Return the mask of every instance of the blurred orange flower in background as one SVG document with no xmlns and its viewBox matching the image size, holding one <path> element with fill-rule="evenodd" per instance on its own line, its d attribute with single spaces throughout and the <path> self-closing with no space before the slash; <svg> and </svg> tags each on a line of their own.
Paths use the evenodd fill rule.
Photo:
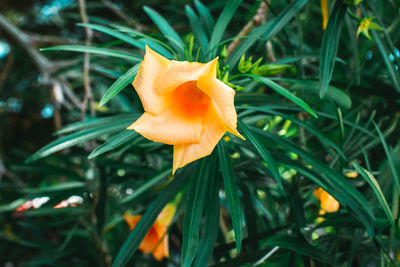
<svg viewBox="0 0 400 267">
<path fill-rule="evenodd" d="M 155 222 L 146 235 L 140 245 L 139 250 L 146 254 L 152 253 L 154 257 L 157 261 L 161 261 L 164 258 L 169 257 L 169 253 L 168 238 L 167 230 L 176 212 L 176 203 L 168 203 L 165 207 L 161 212 L 157 218 Z M 141 215 L 131 215 L 127 211 L 123 216 L 130 228 L 132 231 L 141 218 Z"/>
<path fill-rule="evenodd" d="M 173 173 L 179 168 L 202 157 L 209 155 L 226 131 L 243 138 L 236 129 L 237 115 L 234 105 L 234 90 L 216 78 L 218 58 L 206 63 L 169 60 L 160 55 L 146 46 L 146 52 L 136 77 L 132 84 L 140 97 L 145 113 L 127 129 L 133 129 L 148 139 L 174 146 Z"/>
<path fill-rule="evenodd" d="M 313 192 L 317 199 L 319 200 L 321 209 L 320 213 L 321 215 L 327 212 L 329 213 L 338 211 L 340 205 L 338 201 L 334 198 L 327 192 L 320 187 L 319 187 Z"/>
</svg>

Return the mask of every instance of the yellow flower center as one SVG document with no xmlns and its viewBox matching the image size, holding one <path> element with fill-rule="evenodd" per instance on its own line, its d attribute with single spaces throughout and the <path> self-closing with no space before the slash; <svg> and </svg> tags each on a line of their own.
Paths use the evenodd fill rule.
<svg viewBox="0 0 400 267">
<path fill-rule="evenodd" d="M 364 29 L 368 29 L 370 24 L 370 20 L 366 19 L 365 19 L 361 21 L 360 24 L 360 28 L 364 30 Z"/>
<path fill-rule="evenodd" d="M 172 94 L 172 98 L 176 107 L 177 111 L 182 115 L 186 117 L 195 117 L 204 115 L 208 108 L 210 102 L 210 98 L 196 86 L 196 81 L 188 81 L 176 88 Z"/>
</svg>

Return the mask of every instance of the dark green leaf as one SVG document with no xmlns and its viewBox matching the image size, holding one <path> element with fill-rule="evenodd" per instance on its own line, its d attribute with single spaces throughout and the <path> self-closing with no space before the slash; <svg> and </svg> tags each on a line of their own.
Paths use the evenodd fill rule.
<svg viewBox="0 0 400 267">
<path fill-rule="evenodd" d="M 210 52 L 209 59 L 213 59 L 215 57 L 217 50 L 216 51 L 216 46 L 218 45 L 222 38 L 229 23 L 234 15 L 236 10 L 239 6 L 241 4 L 242 0 L 231 0 L 226 3 L 226 4 L 218 19 L 214 28 L 210 39 L 209 46 Z"/>
<path fill-rule="evenodd" d="M 217 146 L 219 162 L 223 179 L 226 196 L 228 203 L 230 213 L 232 220 L 233 227 L 235 235 L 236 246 L 238 253 L 241 251 L 242 233 L 242 212 L 238 190 L 236 183 L 235 173 L 234 175 L 233 169 L 229 161 L 230 157 L 227 155 L 224 142 L 222 139 Z"/>
<path fill-rule="evenodd" d="M 387 202 L 379 185 L 377 181 L 373 175 L 368 171 L 355 163 L 353 163 L 354 168 L 360 173 L 362 177 L 366 180 L 373 190 L 375 195 L 377 198 L 383 210 L 394 228 L 395 226 L 394 219 Z"/>
<path fill-rule="evenodd" d="M 142 61 L 142 58 L 133 54 L 121 51 L 114 50 L 110 49 L 94 47 L 78 45 L 60 45 L 62 46 L 57 46 L 53 47 L 45 48 L 40 49 L 40 51 L 65 51 L 76 52 L 89 53 L 101 55 L 114 57 L 126 59 L 130 61 L 132 61 L 136 63 Z"/>
<path fill-rule="evenodd" d="M 184 53 L 184 43 L 176 32 L 171 26 L 158 12 L 147 6 L 142 7 L 144 10 L 158 27 L 164 35 L 171 43 L 171 44 L 182 56 Z"/>
<path fill-rule="evenodd" d="M 332 77 L 334 66 L 340 38 L 343 21 L 347 6 L 341 0 L 337 0 L 328 20 L 328 24 L 325 31 L 323 36 L 320 57 L 319 75 L 320 89 L 320 96 L 322 99 L 325 95 Z"/>
<path fill-rule="evenodd" d="M 179 175 L 176 175 L 172 182 L 168 184 L 151 204 L 143 215 L 141 219 L 136 226 L 131 232 L 126 240 L 118 252 L 116 257 L 112 265 L 114 267 L 121 267 L 126 266 L 129 261 L 132 257 L 138 248 L 143 239 L 153 224 L 164 207 L 178 192 L 184 185 L 190 177 L 188 173 L 183 172 Z"/>
<path fill-rule="evenodd" d="M 124 74 L 115 81 L 106 92 L 103 96 L 100 102 L 99 106 L 103 106 L 105 104 L 122 90 L 128 85 L 132 83 L 139 69 L 140 64 L 137 64 L 131 68 Z"/>
</svg>

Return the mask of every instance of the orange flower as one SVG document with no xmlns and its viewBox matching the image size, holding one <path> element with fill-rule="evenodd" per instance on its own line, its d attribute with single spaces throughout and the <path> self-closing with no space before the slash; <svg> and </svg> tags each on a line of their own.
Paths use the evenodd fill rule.
<svg viewBox="0 0 400 267">
<path fill-rule="evenodd" d="M 340 205 L 338 201 L 334 198 L 327 192 L 320 187 L 315 190 L 314 189 L 314 194 L 320 202 L 321 209 L 322 209 L 320 213 L 321 215 L 327 212 L 329 213 L 338 211 Z"/>
<path fill-rule="evenodd" d="M 218 57 L 208 63 L 204 63 L 168 60 L 146 46 L 146 52 L 136 77 L 132 83 L 142 102 L 145 112 L 137 121 L 127 128 L 134 130 L 150 140 L 167 144 L 174 146 L 173 158 L 173 173 L 179 168 L 187 164 L 210 154 L 222 136 L 228 131 L 242 138 L 236 129 L 237 115 L 234 106 L 234 90 L 216 78 Z"/>
<path fill-rule="evenodd" d="M 176 211 L 176 206 L 174 203 L 170 203 L 163 209 L 157 218 L 155 222 L 148 232 L 139 246 L 139 250 L 146 254 L 153 253 L 154 258 L 158 261 L 160 261 L 165 257 L 169 257 L 168 240 L 168 236 L 166 233 Z M 141 218 L 141 215 L 130 215 L 127 211 L 123 216 L 125 220 L 129 226 L 132 231 Z"/>
</svg>

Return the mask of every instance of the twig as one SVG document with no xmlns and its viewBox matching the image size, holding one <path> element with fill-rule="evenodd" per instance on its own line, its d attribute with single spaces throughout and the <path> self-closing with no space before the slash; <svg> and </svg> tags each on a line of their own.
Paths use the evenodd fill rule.
<svg viewBox="0 0 400 267">
<path fill-rule="evenodd" d="M 84 57 L 84 83 L 85 95 L 81 106 L 82 120 L 84 119 L 86 111 L 87 105 L 89 103 L 90 113 L 93 117 L 95 114 L 93 102 L 93 95 L 92 90 L 90 84 L 90 54 L 85 52 Z M 86 11 L 86 5 L 85 0 L 79 0 L 79 7 L 81 18 L 83 23 L 89 23 Z M 90 46 L 93 33 L 91 29 L 87 27 L 85 27 L 85 32 L 86 36 L 85 43 L 86 46 Z"/>
<path fill-rule="evenodd" d="M 28 36 L 14 25 L 7 20 L 1 13 L 0 15 L 0 30 L 4 31 L 8 35 L 17 43 L 23 47 L 23 48 L 28 54 L 32 59 L 34 63 L 46 78 L 52 68 L 52 65 L 50 61 L 34 48 L 31 45 Z"/>
<path fill-rule="evenodd" d="M 276 246 L 271 250 L 264 256 L 258 261 L 254 264 L 253 263 L 252 267 L 257 266 L 263 263 L 276 252 L 279 250 L 279 246 Z"/>
<path fill-rule="evenodd" d="M 259 6 L 255 14 L 251 20 L 246 24 L 238 34 L 237 37 L 240 37 L 247 36 L 253 28 L 259 25 L 263 22 L 265 21 L 265 14 L 267 10 L 268 6 L 267 5 L 264 1 L 262 1 Z M 238 38 L 233 41 L 230 44 L 227 49 L 227 58 L 234 51 L 241 42 L 243 38 Z"/>
<path fill-rule="evenodd" d="M 111 9 L 111 11 L 128 23 L 131 26 L 140 31 L 146 30 L 147 27 L 146 26 L 139 23 L 132 18 L 128 15 L 119 7 L 113 3 L 109 0 L 102 0 L 102 1 L 105 5 L 106 6 Z"/>
</svg>

